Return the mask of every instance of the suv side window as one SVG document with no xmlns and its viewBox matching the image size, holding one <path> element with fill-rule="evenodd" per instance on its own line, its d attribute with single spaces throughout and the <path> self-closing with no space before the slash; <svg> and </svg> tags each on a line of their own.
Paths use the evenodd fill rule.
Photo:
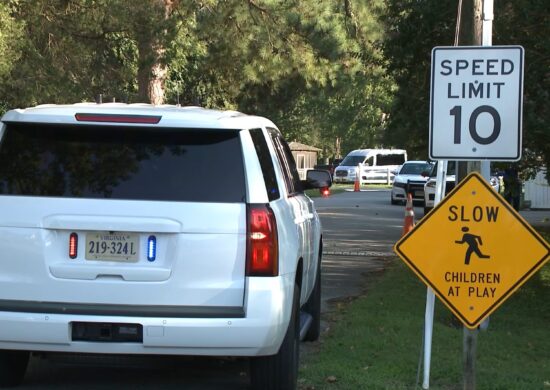
<svg viewBox="0 0 550 390">
<path fill-rule="evenodd" d="M 268 196 L 269 202 L 278 199 L 280 195 L 272 159 L 266 140 L 261 129 L 251 129 L 250 132 L 261 167 Z"/>
<path fill-rule="evenodd" d="M 293 156 L 288 145 L 279 132 L 275 129 L 268 129 L 274 144 L 277 156 L 282 167 L 285 183 L 288 189 L 288 194 L 291 195 L 303 192 L 302 186 L 296 166 Z"/>
</svg>

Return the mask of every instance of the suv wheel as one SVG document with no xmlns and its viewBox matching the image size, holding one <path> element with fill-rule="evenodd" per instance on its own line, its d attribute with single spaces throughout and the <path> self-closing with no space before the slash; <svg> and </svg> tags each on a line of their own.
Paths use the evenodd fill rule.
<svg viewBox="0 0 550 390">
<path fill-rule="evenodd" d="M 315 285 L 310 296 L 308 300 L 304 306 L 304 311 L 311 315 L 312 319 L 312 322 L 304 338 L 305 341 L 316 341 L 319 339 L 321 327 L 321 251 L 319 254 L 319 261 L 318 268 L 316 276 Z"/>
<path fill-rule="evenodd" d="M 13 387 L 19 385 L 23 380 L 28 363 L 30 354 L 28 351 L 8 350 L 0 350 L 0 387 Z"/>
<path fill-rule="evenodd" d="M 297 384 L 299 357 L 299 345 L 300 341 L 299 336 L 300 327 L 299 320 L 299 306 L 300 288 L 295 284 L 293 296 L 293 304 L 292 313 L 288 328 L 280 348 L 277 354 L 270 356 L 262 356 L 251 359 L 250 363 L 251 379 L 252 388 L 259 390 L 288 390 L 295 389 Z"/>
</svg>

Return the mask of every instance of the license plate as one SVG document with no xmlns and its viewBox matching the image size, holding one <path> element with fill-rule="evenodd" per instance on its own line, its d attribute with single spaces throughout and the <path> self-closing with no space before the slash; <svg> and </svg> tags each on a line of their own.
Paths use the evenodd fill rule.
<svg viewBox="0 0 550 390">
<path fill-rule="evenodd" d="M 139 234 L 135 233 L 113 232 L 96 232 L 86 234 L 86 249 L 85 256 L 86 260 L 120 261 L 121 262 L 137 262 L 139 259 Z"/>
</svg>

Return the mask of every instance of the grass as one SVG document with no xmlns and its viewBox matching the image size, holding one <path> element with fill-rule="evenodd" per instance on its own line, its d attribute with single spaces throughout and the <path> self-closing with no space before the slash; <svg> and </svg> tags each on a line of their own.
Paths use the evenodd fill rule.
<svg viewBox="0 0 550 390">
<path fill-rule="evenodd" d="M 372 282 L 366 295 L 338 308 L 333 315 L 329 332 L 323 335 L 317 353 L 311 353 L 304 356 L 299 379 L 300 389 L 314 390 L 331 389 L 414 389 L 417 379 L 417 370 L 422 340 L 426 288 L 400 260 L 396 259 L 383 275 Z M 546 265 L 513 295 L 491 316 L 489 330 L 479 332 L 476 366 L 477 389 L 550 389 L 550 263 Z M 430 384 L 430 389 L 462 389 L 462 327 L 446 307 L 437 301 L 435 313 Z M 548 241 L 550 234 L 545 232 Z"/>
</svg>

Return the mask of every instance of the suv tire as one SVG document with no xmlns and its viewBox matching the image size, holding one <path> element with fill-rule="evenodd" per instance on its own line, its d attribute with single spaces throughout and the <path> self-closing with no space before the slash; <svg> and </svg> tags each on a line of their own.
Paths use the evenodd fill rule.
<svg viewBox="0 0 550 390">
<path fill-rule="evenodd" d="M 292 313 L 288 328 L 280 348 L 277 354 L 270 356 L 262 356 L 251 359 L 250 363 L 251 379 L 252 388 L 256 390 L 292 390 L 296 388 L 297 383 L 299 359 L 300 330 L 299 317 L 299 306 L 300 288 L 295 284 L 293 296 L 293 304 Z"/>
<path fill-rule="evenodd" d="M 304 311 L 311 315 L 312 319 L 312 322 L 304 338 L 304 341 L 316 341 L 320 338 L 321 324 L 321 257 L 322 249 L 320 249 L 319 256 L 319 260 L 317 272 L 315 281 L 315 285 L 311 294 L 308 300 L 304 306 Z"/>
<path fill-rule="evenodd" d="M 28 351 L 10 350 L 0 350 L 0 388 L 17 386 L 23 381 L 28 363 L 30 354 Z"/>
</svg>

